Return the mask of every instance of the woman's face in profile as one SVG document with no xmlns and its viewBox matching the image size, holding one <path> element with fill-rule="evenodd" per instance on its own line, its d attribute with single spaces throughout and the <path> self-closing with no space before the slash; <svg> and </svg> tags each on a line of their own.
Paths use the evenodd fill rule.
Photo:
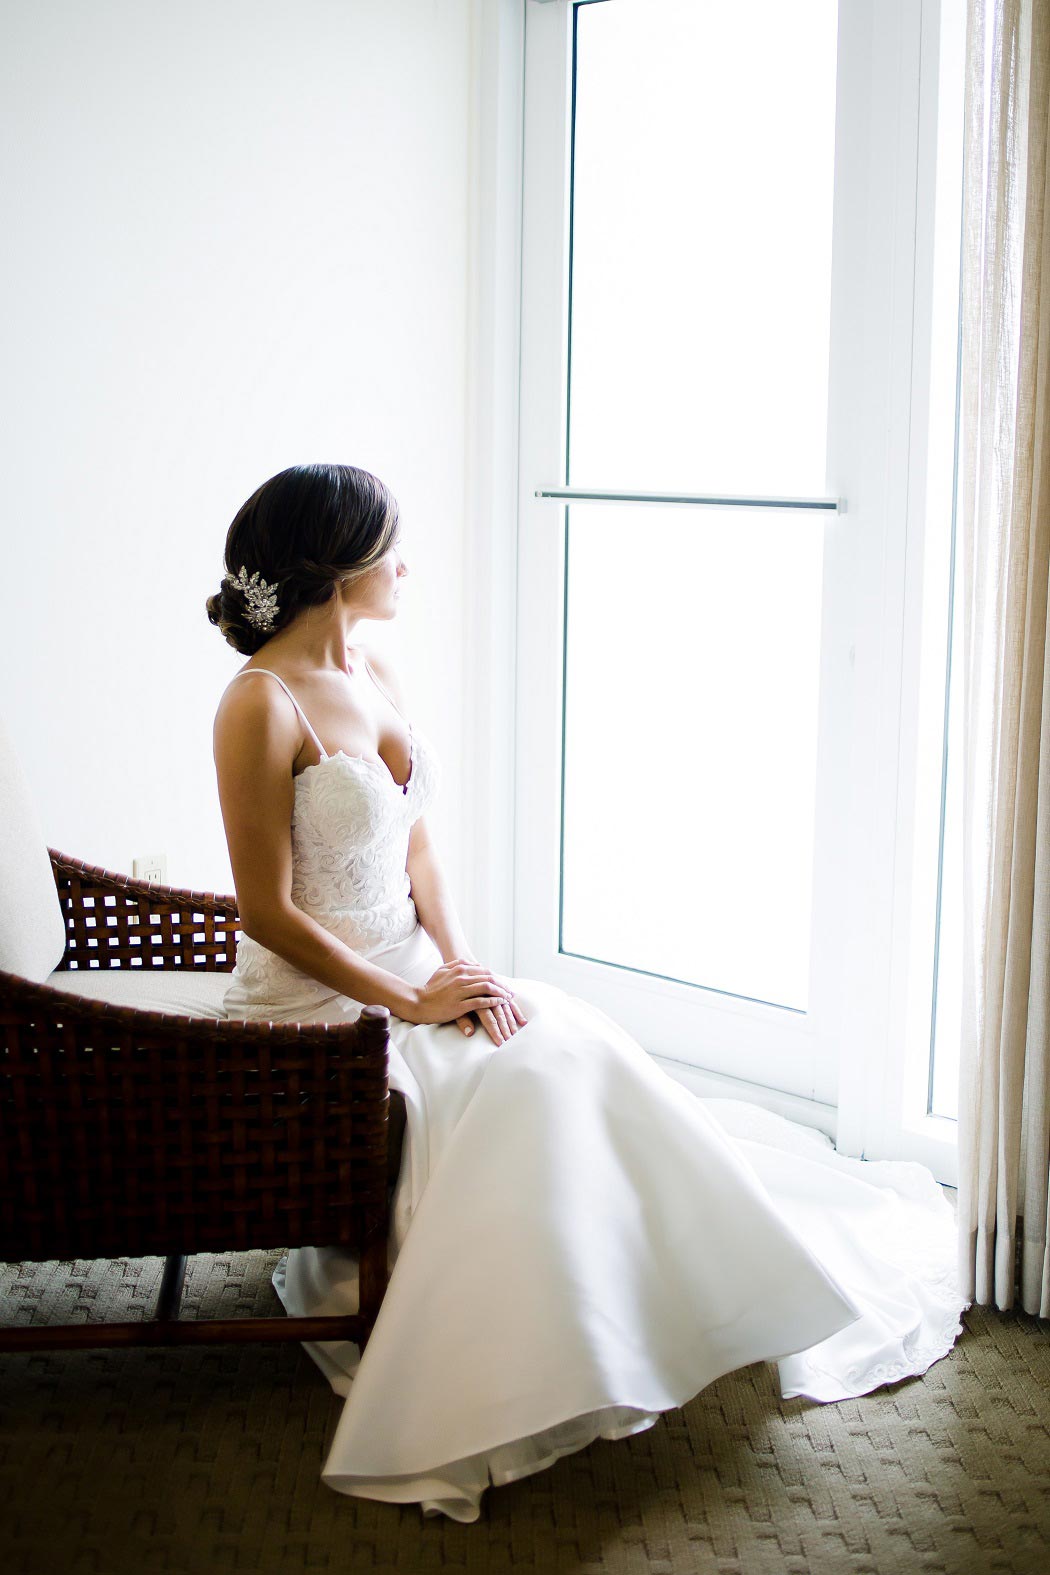
<svg viewBox="0 0 1050 1575">
<path fill-rule="evenodd" d="M 398 604 L 401 578 L 409 571 L 401 551 L 402 543 L 400 527 L 391 545 L 369 575 L 357 583 L 354 600 L 365 608 L 363 617 L 390 618 L 395 617 Z"/>
</svg>

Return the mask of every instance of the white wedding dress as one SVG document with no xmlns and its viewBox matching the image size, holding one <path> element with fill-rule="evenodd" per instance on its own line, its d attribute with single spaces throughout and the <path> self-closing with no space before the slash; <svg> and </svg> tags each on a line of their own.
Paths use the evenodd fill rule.
<svg viewBox="0 0 1050 1575">
<path fill-rule="evenodd" d="M 406 1097 L 407 1129 L 392 1209 L 389 1286 L 366 1351 L 339 1341 L 306 1346 L 345 1403 L 322 1476 L 341 1492 L 475 1521 L 484 1490 L 535 1472 L 599 1437 L 614 1440 L 649 1427 L 725 1373 L 758 1361 L 778 1361 L 781 1394 L 834 1402 L 926 1370 L 961 1334 L 953 1211 L 928 1170 L 913 1163 L 857 1161 L 838 1155 L 824 1136 L 742 1101 L 699 1098 L 662 1072 L 644 1049 L 602 1011 L 544 982 L 511 978 L 528 1023 L 498 1048 L 479 1027 L 469 1038 L 454 1024 L 414 1025 L 391 1016 L 390 1083 Z M 413 729 L 410 777 L 401 787 L 381 759 L 326 753 L 299 709 L 321 758 L 295 778 L 293 901 L 354 949 L 413 983 L 425 982 L 443 960 L 416 917 L 406 869 L 409 830 L 437 791 L 438 764 L 431 746 Z M 362 1008 L 244 937 L 224 1004 L 228 1017 L 351 1021 Z M 317 1247 L 288 1252 L 273 1281 L 289 1314 L 356 1311 L 357 1262 L 344 1251 Z"/>
</svg>

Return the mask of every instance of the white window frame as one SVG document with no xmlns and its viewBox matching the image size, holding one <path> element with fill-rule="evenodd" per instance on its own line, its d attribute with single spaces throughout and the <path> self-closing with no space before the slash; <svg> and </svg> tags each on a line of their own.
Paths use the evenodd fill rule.
<svg viewBox="0 0 1050 1575">
<path fill-rule="evenodd" d="M 942 793 L 941 760 L 945 740 L 946 672 L 952 562 L 951 506 L 952 478 L 946 462 L 956 418 L 955 366 L 934 368 L 930 360 L 934 328 L 935 202 L 946 209 L 947 229 L 940 237 L 950 270 L 957 268 L 956 234 L 961 218 L 961 191 L 937 192 L 938 137 L 946 140 L 961 159 L 965 0 L 913 0 L 920 64 L 908 104 L 908 126 L 914 126 L 915 213 L 912 273 L 913 317 L 908 448 L 906 529 L 897 544 L 896 568 L 886 576 L 902 598 L 896 823 L 897 835 L 893 868 L 885 1030 L 881 1042 L 872 1035 L 866 1057 L 844 1071 L 840 1099 L 839 1144 L 869 1157 L 905 1158 L 925 1163 L 943 1184 L 958 1185 L 958 1122 L 929 1112 L 934 951 L 936 942 Z M 927 481 L 931 448 L 935 451 L 939 475 Z M 951 125 L 941 125 L 942 99 Z M 949 758 L 948 770 L 958 772 L 959 760 Z M 931 392 L 944 408 L 931 409 Z"/>
<path fill-rule="evenodd" d="M 848 745 L 822 777 L 817 812 L 834 830 L 815 869 L 815 902 L 830 881 L 853 894 L 834 968 L 838 980 L 815 1031 L 804 1018 L 795 1035 L 809 1066 L 805 1082 L 778 1088 L 761 1054 L 762 1011 L 708 1001 L 724 1027 L 729 1053 L 720 1065 L 690 1066 L 681 1002 L 696 1006 L 692 988 L 646 980 L 646 1045 L 670 1071 L 699 1091 L 749 1098 L 822 1128 L 848 1153 L 922 1159 L 942 1181 L 955 1182 L 954 1124 L 925 1117 L 915 1104 L 914 1037 L 906 1032 L 909 993 L 915 998 L 912 931 L 916 911 L 914 769 L 923 533 L 924 235 L 916 217 L 929 171 L 930 84 L 936 80 L 937 0 L 849 0 L 842 6 L 837 161 L 855 195 L 835 210 L 831 412 L 829 492 L 847 497 L 848 514 L 827 528 L 825 645 L 834 655 L 822 696 L 822 722 L 852 716 Z M 476 834 L 476 876 L 464 906 L 487 957 L 514 974 L 551 979 L 632 1024 L 597 978 L 618 971 L 558 956 L 535 937 L 557 935 L 557 895 L 548 864 L 559 843 L 561 643 L 535 624 L 535 608 L 558 602 L 563 523 L 560 506 L 535 497 L 536 486 L 560 483 L 566 421 L 564 377 L 572 13 L 571 0 L 498 0 L 475 7 L 473 407 L 467 566 L 473 615 L 468 651 L 470 813 Z M 893 226 L 873 224 L 865 191 L 893 212 Z M 520 345 L 520 381 L 510 374 Z"/>
</svg>

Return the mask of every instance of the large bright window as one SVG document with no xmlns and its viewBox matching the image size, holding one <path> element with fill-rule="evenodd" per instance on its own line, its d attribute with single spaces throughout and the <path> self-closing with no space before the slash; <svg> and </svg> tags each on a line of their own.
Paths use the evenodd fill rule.
<svg viewBox="0 0 1050 1575">
<path fill-rule="evenodd" d="M 798 7 L 760 0 L 747 6 L 748 70 L 726 69 L 740 52 L 743 18 L 734 8 L 685 0 L 619 0 L 577 7 L 572 140 L 568 480 L 572 485 L 790 496 L 825 492 L 835 121 L 837 4 L 829 0 Z M 820 519 L 803 510 L 661 507 L 617 504 L 569 507 L 562 950 L 801 1010 L 807 1006 L 823 545 Z M 631 718 L 643 718 L 665 767 L 656 771 L 623 743 Z M 644 838 L 644 857 L 633 864 L 619 855 L 631 829 Z"/>
<path fill-rule="evenodd" d="M 944 763 L 958 286 L 962 0 L 936 4 L 675 0 L 526 5 L 517 826 L 515 964 L 602 1004 L 656 1054 L 745 1088 L 774 1090 L 838 1116 L 855 1150 L 947 1155 L 951 1134 L 906 1129 L 906 1096 L 927 1120 L 935 960 L 945 904 Z"/>
</svg>

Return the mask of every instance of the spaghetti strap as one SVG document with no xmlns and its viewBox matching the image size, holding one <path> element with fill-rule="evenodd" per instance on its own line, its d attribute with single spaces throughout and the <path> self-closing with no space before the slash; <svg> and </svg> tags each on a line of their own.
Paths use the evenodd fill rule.
<svg viewBox="0 0 1050 1575">
<path fill-rule="evenodd" d="M 321 760 L 327 759 L 328 755 L 300 705 L 285 682 L 275 673 L 267 669 L 244 669 L 234 677 L 248 676 L 252 673 L 262 673 L 275 678 L 293 704 L 305 729 L 319 750 Z"/>
<path fill-rule="evenodd" d="M 408 721 L 400 707 L 386 688 L 379 679 L 367 658 L 363 657 L 364 664 L 369 673 L 376 685 L 407 723 Z"/>
</svg>

